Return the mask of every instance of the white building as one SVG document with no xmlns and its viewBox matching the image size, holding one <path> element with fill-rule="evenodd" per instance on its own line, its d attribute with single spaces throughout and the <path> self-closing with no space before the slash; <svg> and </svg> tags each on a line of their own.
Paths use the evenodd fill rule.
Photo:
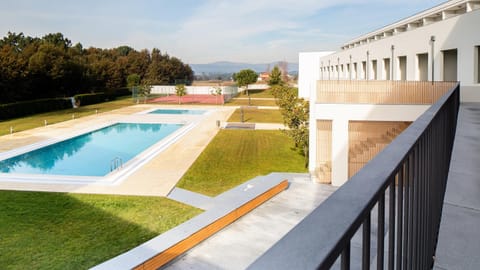
<svg viewBox="0 0 480 270">
<path fill-rule="evenodd" d="M 343 45 L 338 52 L 299 53 L 299 95 L 310 100 L 310 162 L 309 169 L 313 176 L 336 185 L 342 185 L 358 169 L 355 164 L 365 163 L 385 145 L 428 108 L 438 94 L 451 84 L 436 83 L 442 90 L 427 89 L 430 81 L 461 81 L 461 102 L 475 101 L 480 103 L 480 1 L 452 0 L 352 40 Z M 390 94 L 408 93 L 408 97 L 394 100 L 384 95 L 387 88 Z M 424 98 L 430 94 L 430 102 Z M 406 81 L 417 81 L 417 84 Z"/>
</svg>

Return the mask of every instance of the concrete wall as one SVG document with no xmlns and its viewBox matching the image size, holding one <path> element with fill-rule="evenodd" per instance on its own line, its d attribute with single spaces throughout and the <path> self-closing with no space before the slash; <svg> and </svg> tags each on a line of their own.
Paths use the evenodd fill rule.
<svg viewBox="0 0 480 270">
<path fill-rule="evenodd" d="M 308 99 L 312 91 L 314 92 L 316 88 L 316 81 L 327 78 L 320 78 L 320 59 L 324 56 L 334 52 L 300 52 L 299 55 L 299 76 L 298 80 L 299 96 Z"/>
</svg>

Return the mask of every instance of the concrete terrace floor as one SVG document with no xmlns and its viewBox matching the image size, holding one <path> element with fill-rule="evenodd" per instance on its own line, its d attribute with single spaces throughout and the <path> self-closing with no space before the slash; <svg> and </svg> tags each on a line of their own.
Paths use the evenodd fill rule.
<svg viewBox="0 0 480 270">
<path fill-rule="evenodd" d="M 449 173 L 446 193 L 445 195 L 434 269 L 440 270 L 444 269 L 451 270 L 475 270 L 480 269 L 480 232 L 479 228 L 480 224 L 480 103 L 463 103 L 460 107 L 458 122 Z"/>
<path fill-rule="evenodd" d="M 163 268 L 171 270 L 182 269 L 244 269 L 268 249 L 330 195 L 337 189 L 330 185 L 324 185 L 312 182 L 308 174 L 285 174 L 279 173 L 278 177 L 289 180 L 289 188 L 285 190 L 238 220 L 185 253 Z M 204 198 L 199 198 L 190 202 L 199 207 L 209 207 Z"/>
</svg>

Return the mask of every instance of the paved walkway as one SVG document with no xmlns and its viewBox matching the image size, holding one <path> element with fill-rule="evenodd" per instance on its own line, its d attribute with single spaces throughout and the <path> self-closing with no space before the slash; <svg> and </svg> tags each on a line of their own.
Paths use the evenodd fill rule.
<svg viewBox="0 0 480 270">
<path fill-rule="evenodd" d="M 278 130 L 289 129 L 284 124 L 276 123 L 254 123 L 242 122 L 244 123 L 238 122 L 225 122 L 222 126 L 223 128 L 228 129 L 239 129 L 260 130 Z"/>
<path fill-rule="evenodd" d="M 134 172 L 120 183 L 112 185 L 80 184 L 52 184 L 25 182 L 16 182 L 0 181 L 0 189 L 9 190 L 18 190 L 64 192 L 108 194 L 140 195 L 151 196 L 165 196 L 170 192 L 177 182 L 220 129 L 216 125 L 217 120 L 226 121 L 236 108 L 225 106 L 220 107 L 204 106 L 183 106 L 180 108 L 201 108 L 212 111 L 204 116 L 198 116 L 194 119 L 197 123 L 189 132 Z M 51 139 L 62 137 L 99 125 L 127 119 L 132 121 L 141 119 L 148 116 L 136 115 L 135 113 L 158 108 L 172 108 L 176 106 L 142 105 L 136 105 L 117 110 L 77 119 L 39 128 L 29 130 L 0 137 L 0 152 L 5 151 Z M 150 115 L 159 121 L 167 120 L 168 116 Z M 183 117 L 187 122 L 195 116 L 176 116 L 178 121 L 178 117 Z"/>
<path fill-rule="evenodd" d="M 215 202 L 213 197 L 211 197 L 201 194 L 180 188 L 176 187 L 166 196 L 170 199 L 174 200 L 205 210 L 211 209 L 214 206 Z"/>
<path fill-rule="evenodd" d="M 336 189 L 329 185 L 324 185 L 311 182 L 309 176 L 304 174 L 277 174 L 280 178 L 289 180 L 290 187 L 221 231 L 198 245 L 163 269 L 244 269 L 268 249 L 332 193 Z"/>
<path fill-rule="evenodd" d="M 480 232 L 479 228 L 480 224 L 480 103 L 463 103 L 460 108 L 453 151 L 444 203 L 438 243 L 436 254 L 435 269 L 462 270 L 473 270 L 480 269 Z"/>
</svg>

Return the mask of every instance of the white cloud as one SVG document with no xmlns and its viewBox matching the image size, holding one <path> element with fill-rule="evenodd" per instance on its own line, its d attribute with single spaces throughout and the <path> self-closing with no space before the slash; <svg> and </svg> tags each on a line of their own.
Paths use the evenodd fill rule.
<svg viewBox="0 0 480 270">
<path fill-rule="evenodd" d="M 220 0 L 190 1 L 192 0 L 162 1 L 139 0 L 135 2 L 86 0 L 77 3 L 54 0 L 48 1 L 48 5 L 40 1 L 14 0 L 0 1 L 0 31 L 4 34 L 8 31 L 23 32 L 28 35 L 39 36 L 53 32 L 61 32 L 75 42 L 80 42 L 87 46 L 92 46 L 108 48 L 126 44 L 137 49 L 156 47 L 189 63 L 201 63 L 225 60 L 248 62 L 268 62 L 280 60 L 296 61 L 299 51 L 326 50 L 337 49 L 342 42 L 354 37 L 350 34 L 341 34 L 333 25 L 346 27 L 355 23 L 355 10 L 351 17 L 336 18 L 334 12 L 336 7 L 348 5 L 362 5 L 369 6 L 367 12 L 374 14 L 383 6 L 410 6 L 415 13 L 442 0 L 392 0 L 388 1 L 346 0 L 248 0 L 244 1 Z M 320 18 L 326 15 L 330 21 L 322 22 Z"/>
</svg>

